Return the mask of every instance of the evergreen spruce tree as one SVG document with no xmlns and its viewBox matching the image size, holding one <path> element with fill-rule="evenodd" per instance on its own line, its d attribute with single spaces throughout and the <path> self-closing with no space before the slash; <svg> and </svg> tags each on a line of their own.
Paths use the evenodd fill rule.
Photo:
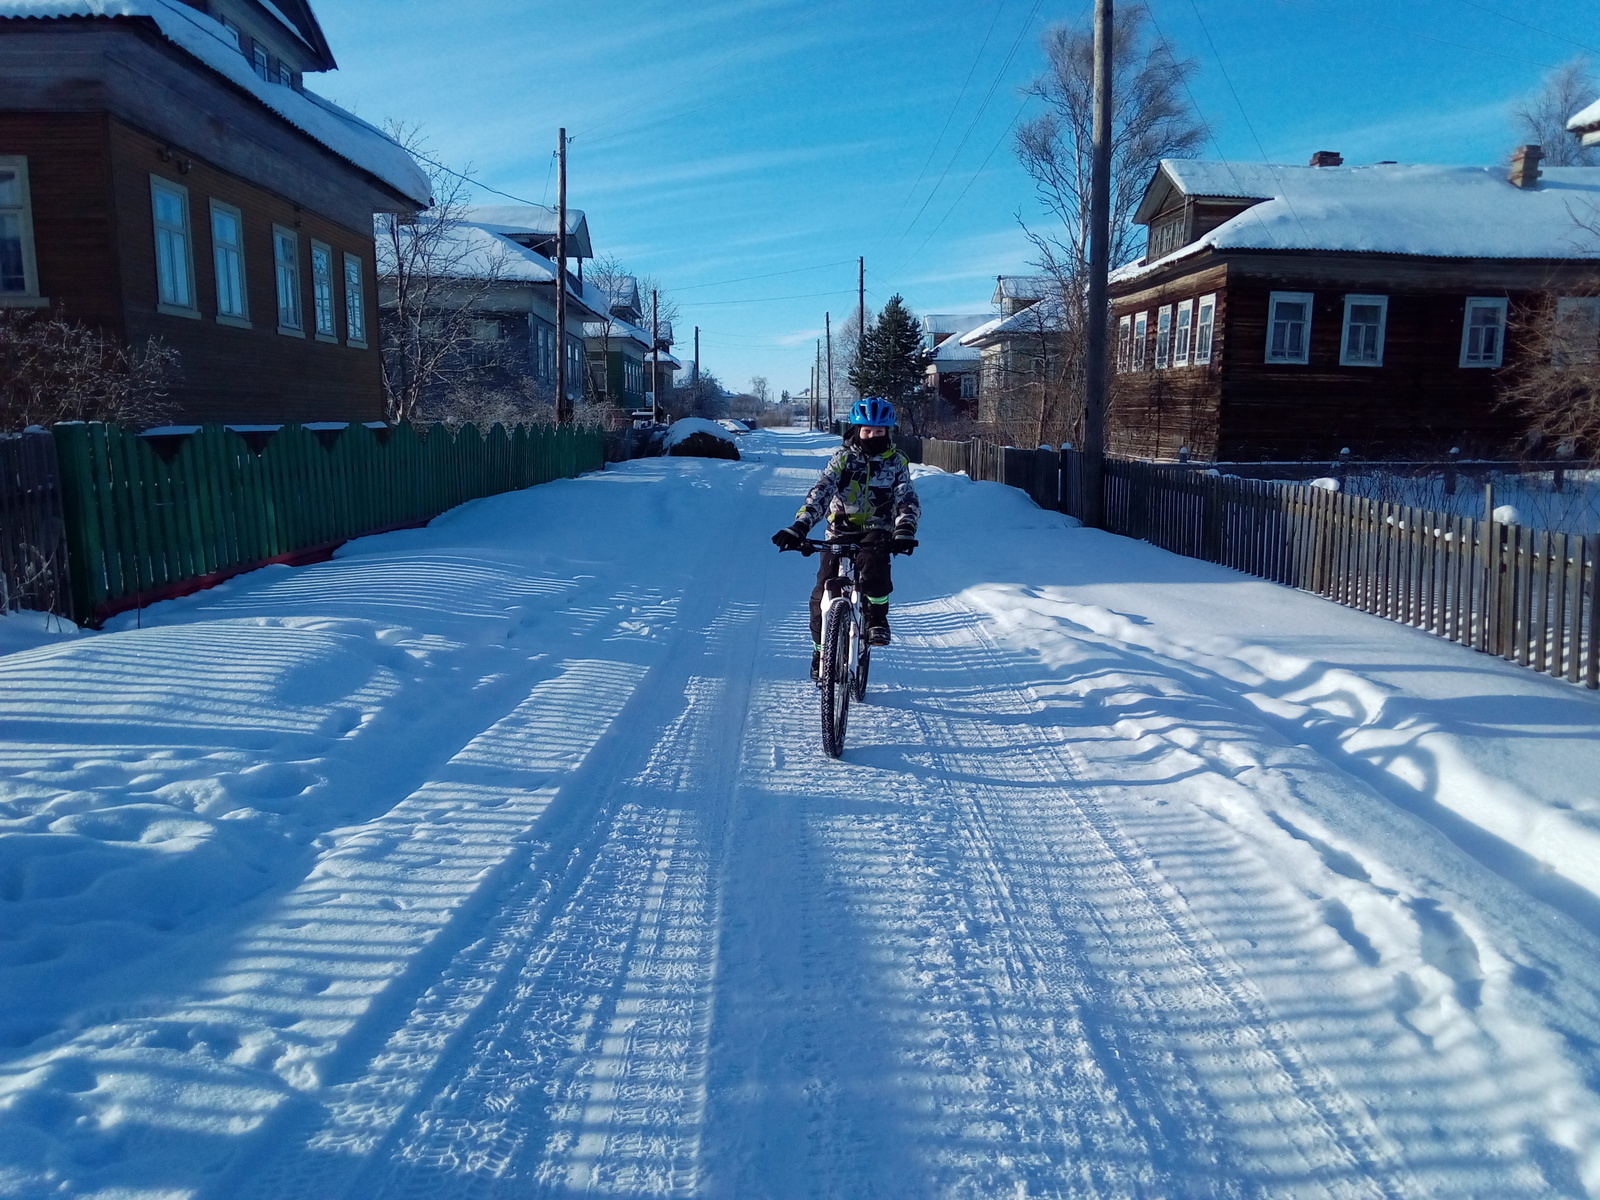
<svg viewBox="0 0 1600 1200">
<path fill-rule="evenodd" d="M 875 322 L 866 332 L 859 361 L 849 372 L 849 380 L 861 396 L 875 396 L 888 400 L 908 418 L 913 433 L 919 432 L 924 369 L 920 332 L 913 315 L 897 293 L 886 304 Z"/>
</svg>

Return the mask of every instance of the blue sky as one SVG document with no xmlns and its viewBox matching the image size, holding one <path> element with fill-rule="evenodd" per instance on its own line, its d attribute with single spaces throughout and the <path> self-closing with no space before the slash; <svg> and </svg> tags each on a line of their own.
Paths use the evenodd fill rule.
<svg viewBox="0 0 1600 1200">
<path fill-rule="evenodd" d="M 519 0 L 318 0 L 316 8 L 342 69 L 307 82 L 377 124 L 393 117 L 418 126 L 440 160 L 514 196 L 554 203 L 553 151 L 559 126 L 569 131 L 569 203 L 586 211 L 597 249 L 659 279 L 681 305 L 680 351 L 699 324 L 702 363 L 732 387 L 764 374 L 777 389 L 802 390 L 825 310 L 838 320 L 855 306 L 856 255 L 866 255 L 869 305 L 900 291 L 916 312 L 985 310 L 996 274 L 1029 271 L 1030 249 L 1020 223 L 1045 223 L 1011 148 L 1010 129 L 1033 110 L 1019 91 L 1042 67 L 1039 36 L 1050 23 L 1083 24 L 1092 6 L 1083 0 L 710 0 L 695 3 Z M 1303 164 L 1315 149 L 1341 150 L 1348 162 L 1502 162 L 1516 139 L 1508 109 L 1552 68 L 1600 43 L 1600 4 L 1520 0 L 1153 0 L 1156 24 L 1178 54 L 1198 60 L 1191 97 L 1215 134 L 1204 156 Z"/>
</svg>

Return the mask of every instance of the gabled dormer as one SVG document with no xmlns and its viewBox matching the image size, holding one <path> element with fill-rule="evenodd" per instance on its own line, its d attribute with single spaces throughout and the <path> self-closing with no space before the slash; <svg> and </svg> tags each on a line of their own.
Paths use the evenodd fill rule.
<svg viewBox="0 0 1600 1200">
<path fill-rule="evenodd" d="M 318 22 L 306 0 L 185 0 L 191 7 L 206 12 L 220 22 L 233 38 L 239 51 L 259 77 L 270 82 L 299 87 L 303 74 L 332 70 L 337 65 Z"/>
<path fill-rule="evenodd" d="M 1002 316 L 1009 317 L 1037 302 L 1051 292 L 1051 280 L 1043 276 L 1002 276 L 997 276 L 997 285 L 991 301 L 998 307 Z"/>
<path fill-rule="evenodd" d="M 1186 160 L 1163 160 L 1132 219 L 1147 228 L 1146 263 L 1185 247 L 1256 204 L 1273 197 L 1252 193 L 1259 190 L 1250 186 L 1253 182 L 1227 170 L 1230 164 L 1204 163 Z"/>
</svg>

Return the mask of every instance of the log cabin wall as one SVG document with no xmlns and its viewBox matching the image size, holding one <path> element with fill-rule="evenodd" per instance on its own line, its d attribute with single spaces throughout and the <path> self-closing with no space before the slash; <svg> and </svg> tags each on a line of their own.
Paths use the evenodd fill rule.
<svg viewBox="0 0 1600 1200">
<path fill-rule="evenodd" d="M 183 422 L 278 423 L 288 421 L 379 420 L 383 415 L 372 222 L 373 212 L 410 210 L 416 206 L 269 111 L 258 100 L 164 40 L 147 19 L 0 21 L 0 153 L 27 154 L 40 291 L 65 313 L 139 341 L 159 335 L 181 354 L 183 381 L 174 393 Z M 188 191 L 190 240 L 198 318 L 157 311 L 151 175 L 177 183 Z M 234 206 L 242 213 L 249 329 L 218 322 L 209 206 L 212 199 Z M 272 234 L 274 223 L 297 232 L 305 338 L 278 333 Z M 310 245 L 313 238 L 332 249 L 336 344 L 314 337 Z M 342 257 L 347 251 L 362 260 L 368 348 L 347 345 Z"/>
<path fill-rule="evenodd" d="M 154 334 L 179 351 L 184 380 L 173 392 L 185 422 L 273 423 L 323 421 L 374 421 L 383 419 L 381 367 L 376 346 L 377 313 L 373 239 L 195 158 L 163 162 L 164 141 L 115 121 L 111 133 L 123 310 L 128 337 L 136 344 Z M 187 189 L 198 318 L 159 312 L 151 193 L 152 175 Z M 242 216 L 248 329 L 219 321 L 210 216 L 212 200 L 237 208 Z M 278 332 L 274 225 L 297 234 L 302 337 Z M 315 336 L 310 254 L 313 240 L 329 246 L 333 253 L 333 341 Z M 348 344 L 343 267 L 346 252 L 361 260 L 367 335 L 365 347 Z"/>
<path fill-rule="evenodd" d="M 1595 266 L 1581 262 L 1474 259 L 1429 259 L 1392 255 L 1236 252 L 1228 255 L 1205 253 L 1173 264 L 1159 275 L 1115 288 L 1114 316 L 1149 311 L 1145 373 L 1115 374 L 1108 444 L 1116 452 L 1170 460 L 1185 443 L 1194 458 L 1227 461 L 1333 458 L 1345 447 L 1361 457 L 1442 456 L 1455 446 L 1470 455 L 1502 456 L 1515 452 L 1526 430 L 1515 411 L 1498 402 L 1499 370 L 1459 365 L 1466 298 L 1470 296 L 1507 297 L 1513 308 L 1537 294 L 1593 293 Z M 1214 291 L 1219 296 L 1211 367 L 1153 369 L 1157 309 Z M 1313 299 L 1308 364 L 1265 362 L 1269 298 L 1273 291 L 1311 292 Z M 1381 367 L 1339 365 L 1345 295 L 1380 295 L 1388 298 Z M 1504 363 L 1513 367 L 1517 350 L 1514 334 L 1508 335 Z"/>
<path fill-rule="evenodd" d="M 104 113 L 36 113 L 0 112 L 0 155 L 18 155 L 27 157 L 32 227 L 41 296 L 64 317 L 103 328 L 119 336 L 125 333 L 120 302 L 119 266 L 115 246 L 116 232 L 112 196 L 108 120 Z"/>
</svg>

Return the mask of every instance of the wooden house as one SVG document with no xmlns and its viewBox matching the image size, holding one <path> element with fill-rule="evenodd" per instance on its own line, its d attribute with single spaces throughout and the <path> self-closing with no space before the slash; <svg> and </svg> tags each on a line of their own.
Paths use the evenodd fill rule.
<svg viewBox="0 0 1600 1200">
<path fill-rule="evenodd" d="M 921 318 L 926 387 L 938 396 L 949 413 L 958 419 L 977 419 L 981 350 L 962 345 L 960 337 L 991 321 L 989 314 L 928 314 Z"/>
<path fill-rule="evenodd" d="M 658 320 L 654 339 L 651 334 L 650 300 L 641 293 L 635 276 L 620 276 L 610 290 L 608 311 L 602 319 L 590 321 L 584 328 L 592 376 L 602 399 L 633 412 L 651 406 L 658 395 L 664 405 L 680 363 L 670 352 L 673 339 L 671 321 Z"/>
<path fill-rule="evenodd" d="M 1185 161 L 1163 161 L 1133 218 L 1148 230 L 1146 257 L 1113 273 L 1111 289 L 1116 357 L 1107 435 L 1110 450 L 1139 457 L 1226 460 L 1329 458 L 1346 448 L 1366 456 L 1505 452 L 1526 432 L 1514 411 L 1498 402 L 1498 375 L 1519 353 L 1507 320 L 1524 300 L 1540 295 L 1591 294 L 1600 252 L 1573 218 L 1600 200 L 1600 168 L 1539 168 L 1539 147 L 1523 147 L 1508 169 L 1401 165 L 1345 166 L 1337 153 L 1319 152 L 1307 166 Z"/>
<path fill-rule="evenodd" d="M 183 421 L 248 422 L 379 420 L 384 414 L 377 336 L 374 213 L 414 213 L 430 203 L 430 182 L 405 150 L 381 132 L 304 88 L 303 77 L 335 66 L 326 41 L 306 0 L 120 0 L 116 5 L 74 0 L 44 6 L 0 0 L 0 306 L 43 308 L 108 331 L 136 345 L 157 336 L 179 352 L 183 379 L 174 394 Z"/>
<path fill-rule="evenodd" d="M 398 229 L 402 237 L 420 235 L 430 238 L 426 253 L 433 274 L 454 282 L 435 287 L 428 303 L 435 311 L 471 314 L 472 352 L 505 376 L 504 383 L 530 380 L 553 399 L 557 378 L 557 353 L 565 353 L 568 398 L 578 403 L 588 394 L 590 363 L 586 348 L 586 331 L 608 311 L 609 297 L 581 276 L 582 259 L 593 256 L 583 212 L 569 209 L 567 251 L 580 270 L 569 267 L 562 280 L 567 294 L 564 337 L 557 337 L 557 265 L 540 251 L 554 246 L 555 211 L 540 205 L 470 207 L 459 217 L 438 225 L 428 215 Z M 380 290 L 380 305 L 390 310 L 396 301 L 388 284 Z M 382 264 L 387 271 L 391 251 L 385 250 Z"/>
<path fill-rule="evenodd" d="M 1067 327 L 1064 306 L 1052 280 L 1035 276 L 999 276 L 993 300 L 1001 314 L 959 337 L 959 346 L 979 352 L 978 421 L 1000 427 L 1032 416 L 1034 425 L 1046 392 L 1059 383 L 1061 341 Z"/>
</svg>

